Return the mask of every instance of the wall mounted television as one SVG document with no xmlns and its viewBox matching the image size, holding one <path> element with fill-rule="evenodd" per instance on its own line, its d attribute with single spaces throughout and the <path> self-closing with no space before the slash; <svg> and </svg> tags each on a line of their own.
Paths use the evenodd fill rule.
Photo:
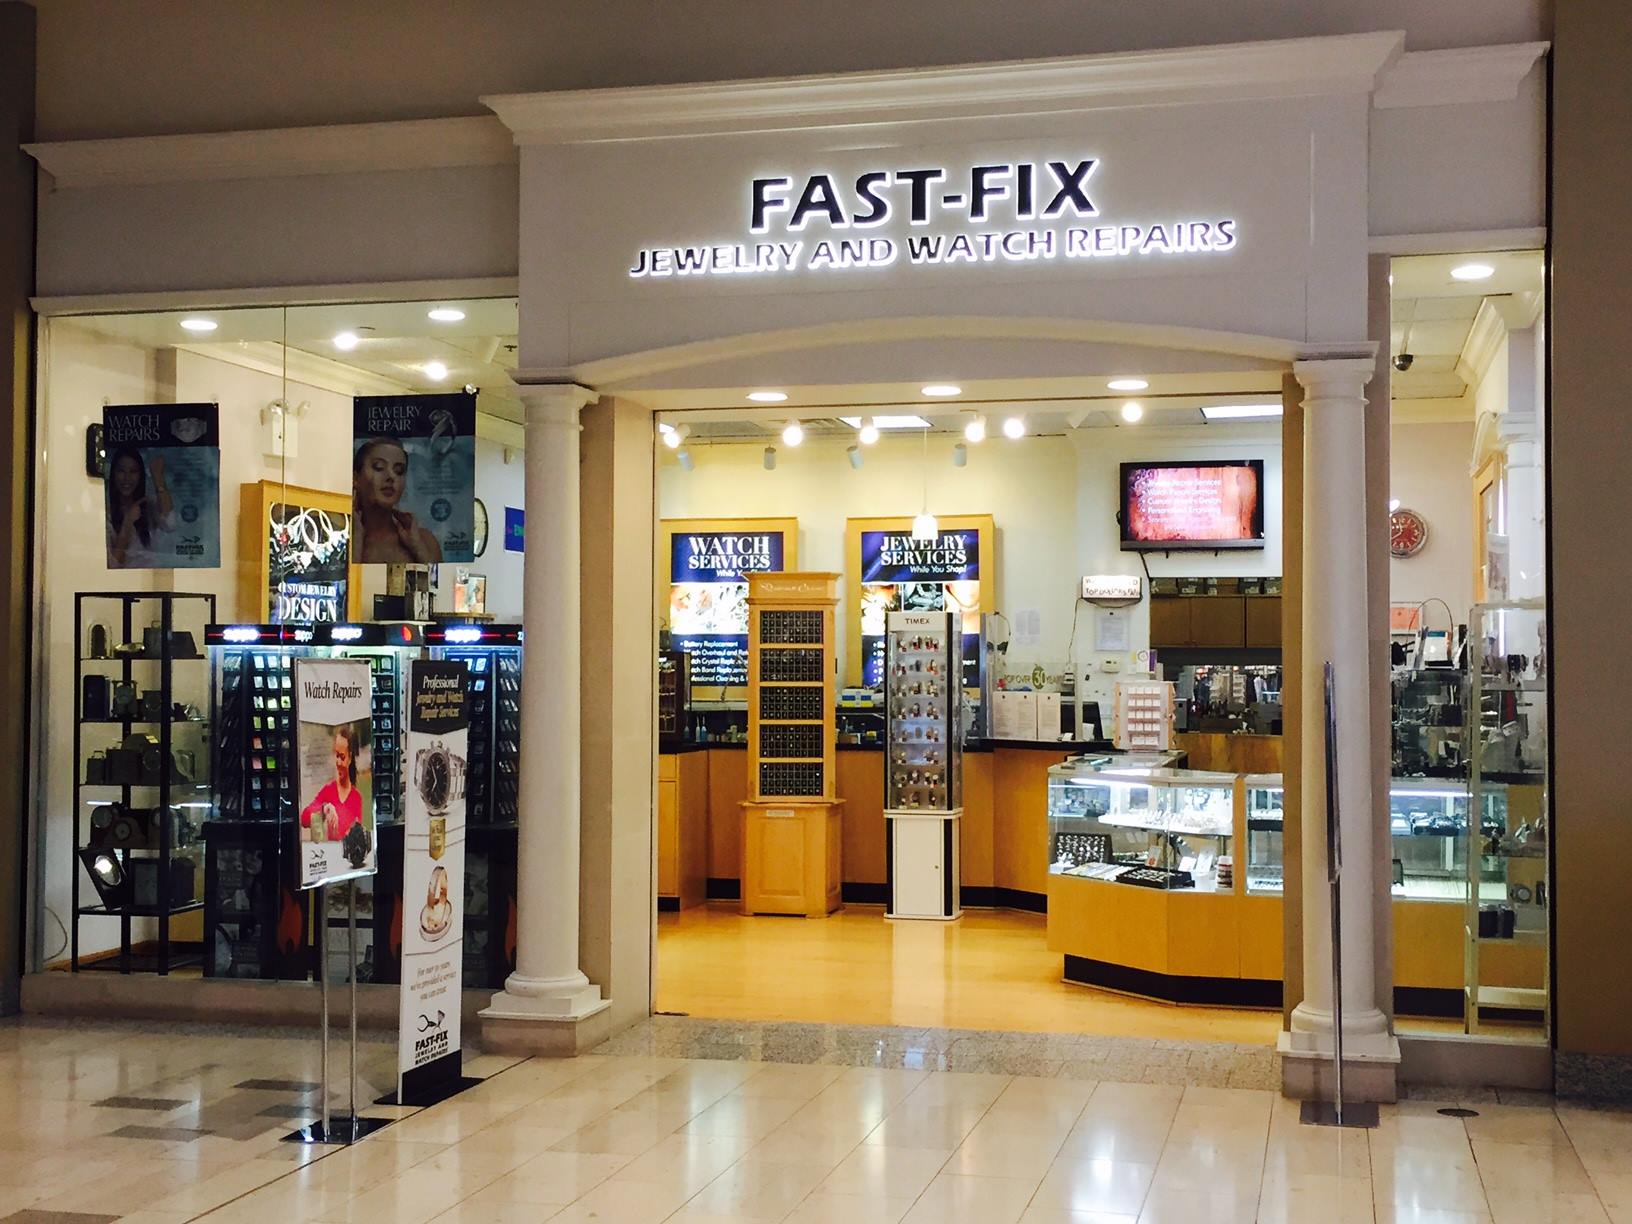
<svg viewBox="0 0 1632 1224">
<path fill-rule="evenodd" d="M 1121 465 L 1120 520 L 1123 551 L 1263 549 L 1265 529 L 1264 502 L 1264 462 L 1259 458 L 1184 461 L 1126 462 Z"/>
</svg>

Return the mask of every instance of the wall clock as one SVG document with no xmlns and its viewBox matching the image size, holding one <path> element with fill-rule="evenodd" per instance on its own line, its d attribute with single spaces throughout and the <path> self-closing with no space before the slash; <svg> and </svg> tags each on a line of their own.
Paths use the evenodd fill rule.
<svg viewBox="0 0 1632 1224">
<path fill-rule="evenodd" d="M 1428 539 L 1428 526 L 1423 516 L 1413 510 L 1401 507 L 1392 512 L 1389 519 L 1391 555 L 1396 558 L 1408 558 L 1420 552 Z"/>
<path fill-rule="evenodd" d="M 473 555 L 480 558 L 485 552 L 489 535 L 489 517 L 485 503 L 478 497 L 474 503 Z"/>
</svg>

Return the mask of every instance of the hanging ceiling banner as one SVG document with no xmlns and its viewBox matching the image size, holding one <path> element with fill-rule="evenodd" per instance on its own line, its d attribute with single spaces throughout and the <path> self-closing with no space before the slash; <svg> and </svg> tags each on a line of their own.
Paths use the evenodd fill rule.
<svg viewBox="0 0 1632 1224">
<path fill-rule="evenodd" d="M 354 406 L 352 561 L 359 564 L 468 562 L 475 560 L 475 393 L 355 397 Z"/>
<path fill-rule="evenodd" d="M 212 403 L 106 406 L 103 411 L 102 435 L 107 566 L 111 569 L 219 568 L 220 562 L 220 463 L 218 407 Z"/>
</svg>

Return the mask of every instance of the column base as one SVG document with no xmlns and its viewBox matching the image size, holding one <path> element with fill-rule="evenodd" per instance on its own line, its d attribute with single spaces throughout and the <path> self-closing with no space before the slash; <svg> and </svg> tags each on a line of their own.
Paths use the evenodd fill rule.
<svg viewBox="0 0 1632 1224">
<path fill-rule="evenodd" d="M 1401 1055 L 1398 1040 L 1388 1033 L 1378 1037 L 1344 1036 L 1344 1095 L 1347 1102 L 1394 1103 L 1398 1098 L 1398 1077 Z M 1318 1034 L 1282 1031 L 1278 1043 L 1281 1067 L 1283 1097 L 1298 1100 L 1333 1100 L 1336 1092 L 1336 1079 L 1329 1034 L 1323 1038 L 1325 1050 L 1318 1048 Z"/>
<path fill-rule="evenodd" d="M 601 988 L 590 983 L 580 972 L 564 979 L 536 980 L 512 974 L 506 983 L 506 989 L 493 996 L 488 1007 L 481 1011 L 483 1045 L 492 1052 L 552 1056 L 572 1056 L 592 1048 L 610 1035 L 610 1000 L 602 999 Z"/>
</svg>

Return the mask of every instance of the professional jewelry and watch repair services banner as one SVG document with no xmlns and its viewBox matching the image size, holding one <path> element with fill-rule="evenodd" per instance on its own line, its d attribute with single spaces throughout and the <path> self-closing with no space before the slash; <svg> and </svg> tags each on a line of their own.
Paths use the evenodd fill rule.
<svg viewBox="0 0 1632 1224">
<path fill-rule="evenodd" d="M 671 633 L 672 649 L 691 654 L 690 675 L 693 688 L 738 687 L 748 684 L 748 581 L 750 574 L 783 572 L 793 563 L 795 520 L 719 520 L 664 521 L 663 526 L 668 542 L 668 607 L 664 618 Z"/>
<path fill-rule="evenodd" d="M 299 810 L 300 884 L 303 889 L 374 874 L 377 864 L 372 764 L 372 682 L 370 664 L 366 659 L 302 659 L 295 660 L 294 676 Z"/>
<path fill-rule="evenodd" d="M 427 1104 L 441 1097 L 461 1079 L 461 983 L 465 888 L 466 811 L 465 781 L 469 733 L 468 673 L 464 663 L 415 659 L 410 663 L 403 757 L 407 768 L 399 1038 L 399 1104 Z"/>
<path fill-rule="evenodd" d="M 220 564 L 220 463 L 218 407 L 212 403 L 105 406 L 102 429 L 106 552 L 109 569 L 217 568 Z"/>
<path fill-rule="evenodd" d="M 352 560 L 356 564 L 469 562 L 475 560 L 475 393 L 355 397 L 354 415 Z"/>
</svg>

